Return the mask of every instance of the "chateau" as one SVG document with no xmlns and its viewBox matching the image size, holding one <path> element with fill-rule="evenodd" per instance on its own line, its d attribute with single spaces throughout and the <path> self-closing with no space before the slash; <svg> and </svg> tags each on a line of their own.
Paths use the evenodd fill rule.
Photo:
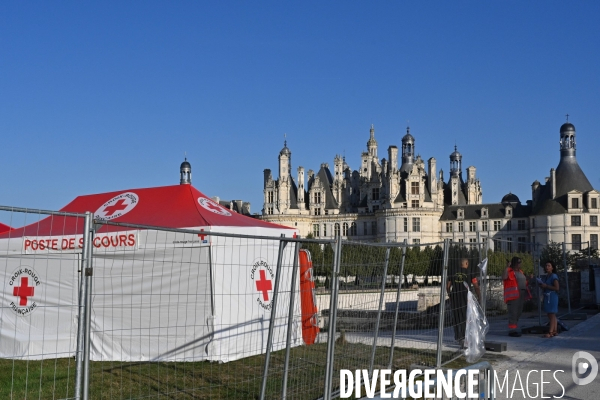
<svg viewBox="0 0 600 400">
<path fill-rule="evenodd" d="M 516 195 L 509 193 L 498 203 L 483 204 L 482 199 L 482 186 L 476 175 L 476 167 L 468 166 L 463 177 L 462 156 L 456 149 L 450 155 L 450 171 L 446 181 L 441 170 L 437 173 L 437 160 L 432 157 L 425 161 L 415 153 L 415 139 L 408 128 L 400 147 L 389 145 L 386 158 L 379 159 L 375 131 L 372 125 L 366 151 L 361 154 L 360 167 L 353 171 L 346 162 L 345 157 L 335 156 L 332 171 L 327 163 L 323 163 L 317 172 L 298 167 L 295 178 L 292 174 L 291 152 L 286 141 L 278 156 L 279 165 L 278 178 L 274 179 L 270 169 L 264 169 L 264 202 L 261 219 L 288 226 L 297 227 L 303 236 L 310 234 L 319 238 L 341 236 L 363 241 L 396 242 L 406 240 L 412 244 L 438 242 L 447 238 L 459 243 L 475 243 L 478 236 L 489 238 L 492 248 L 510 251 L 528 251 L 528 243 L 567 242 L 567 248 L 577 250 L 587 247 L 587 241 L 594 248 L 598 247 L 599 192 L 594 189 L 579 166 L 575 157 L 576 141 L 575 127 L 569 121 L 560 127 L 560 161 L 556 169 L 552 168 L 543 185 L 536 180 L 532 186 L 532 199 L 522 204 Z"/>
</svg>

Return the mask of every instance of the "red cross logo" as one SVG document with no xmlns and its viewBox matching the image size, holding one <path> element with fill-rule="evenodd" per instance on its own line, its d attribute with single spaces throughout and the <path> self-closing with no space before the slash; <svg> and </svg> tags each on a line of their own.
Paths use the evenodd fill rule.
<svg viewBox="0 0 600 400">
<path fill-rule="evenodd" d="M 297 238 L 297 233 L 295 232 L 294 231 L 293 238 Z"/>
<path fill-rule="evenodd" d="M 200 240 L 204 240 L 206 236 L 207 235 L 202 234 L 198 234 L 198 238 L 199 237 L 202 239 Z M 201 232 L 204 232 L 204 229 L 201 229 Z"/>
<path fill-rule="evenodd" d="M 13 291 L 13 295 L 20 298 L 19 306 L 27 306 L 27 297 L 34 296 L 34 287 L 28 287 L 28 277 L 21 277 L 21 287 L 14 287 Z"/>
<path fill-rule="evenodd" d="M 220 210 L 219 206 L 211 202 L 207 202 L 207 206 L 208 208 L 216 211 L 220 211 Z"/>
<path fill-rule="evenodd" d="M 126 209 L 128 205 L 126 204 L 124 199 L 120 199 L 117 203 L 111 206 L 107 206 L 104 210 L 104 212 L 106 216 L 110 216 L 114 214 L 115 212 L 120 211 Z"/>
<path fill-rule="evenodd" d="M 271 280 L 266 279 L 266 274 L 265 270 L 260 270 L 260 278 L 256 283 L 257 290 L 262 293 L 264 302 L 269 300 L 268 295 L 268 291 L 272 289 L 272 285 Z"/>
</svg>

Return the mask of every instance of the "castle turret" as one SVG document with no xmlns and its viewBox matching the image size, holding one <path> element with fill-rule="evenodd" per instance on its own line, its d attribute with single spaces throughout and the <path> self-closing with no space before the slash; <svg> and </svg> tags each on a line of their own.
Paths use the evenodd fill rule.
<svg viewBox="0 0 600 400">
<path fill-rule="evenodd" d="M 374 158 L 377 158 L 377 141 L 375 140 L 374 133 L 374 127 L 375 126 L 371 125 L 370 132 L 370 138 L 367 143 L 367 147 L 369 155 Z"/>
<path fill-rule="evenodd" d="M 455 150 L 450 156 L 450 175 L 453 176 L 461 176 L 462 174 L 462 169 L 461 165 L 462 161 L 462 154 L 457 151 L 457 147 L 455 144 Z"/>
<path fill-rule="evenodd" d="M 180 168 L 180 184 L 191 184 L 191 165 L 187 160 L 185 157 L 184 162 L 181 163 Z"/>
<path fill-rule="evenodd" d="M 402 162 L 401 171 L 406 172 L 410 172 L 411 169 L 414 162 L 415 146 L 415 141 L 414 137 L 410 133 L 410 127 L 407 127 L 407 131 L 406 135 L 402 139 Z"/>
<path fill-rule="evenodd" d="M 592 186 L 576 160 L 576 134 L 574 124 L 567 122 L 560 127 L 560 150 L 561 158 L 555 172 L 555 176 L 551 176 L 553 188 L 552 192 L 554 198 L 562 196 L 573 190 L 577 190 L 583 193 L 593 190 Z"/>
<path fill-rule="evenodd" d="M 284 141 L 284 148 L 280 152 L 278 159 L 279 159 L 279 179 L 284 180 L 290 175 L 291 169 L 291 152 L 287 146 L 287 141 Z"/>
</svg>

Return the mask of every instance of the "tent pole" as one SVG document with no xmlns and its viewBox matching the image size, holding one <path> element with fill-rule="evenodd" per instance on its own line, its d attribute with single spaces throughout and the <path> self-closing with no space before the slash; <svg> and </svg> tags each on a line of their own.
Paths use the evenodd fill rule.
<svg viewBox="0 0 600 400">
<path fill-rule="evenodd" d="M 446 293 L 445 293 L 448 276 L 448 265 L 450 246 L 450 239 L 444 239 L 444 245 L 442 279 L 440 291 L 440 306 L 439 313 L 438 334 L 436 356 L 436 367 L 441 368 L 442 358 L 443 340 L 445 320 L 445 315 Z"/>
<path fill-rule="evenodd" d="M 80 280 L 78 306 L 78 324 L 77 339 L 76 362 L 76 369 L 74 398 L 77 400 L 81 399 L 82 394 L 84 374 L 83 367 L 85 335 L 85 302 L 87 298 L 86 294 L 85 275 L 85 271 L 88 265 L 90 257 L 88 243 L 92 240 L 90 239 L 92 223 L 92 217 L 90 212 L 85 213 L 85 219 L 83 235 L 83 249 L 80 267 Z"/>
<path fill-rule="evenodd" d="M 90 366 L 89 367 L 90 359 L 91 335 L 91 313 L 92 291 L 93 263 L 93 239 L 94 229 L 91 225 L 89 232 L 89 241 L 87 242 L 88 252 L 88 257 L 85 270 L 83 271 L 85 276 L 85 294 L 86 298 L 85 303 L 85 336 L 83 360 L 83 387 L 82 400 L 89 400 Z"/>
<path fill-rule="evenodd" d="M 261 400 L 265 400 L 270 357 L 272 346 L 274 326 L 275 328 L 276 307 L 279 291 L 279 287 L 283 261 L 283 256 L 285 248 L 288 242 L 284 240 L 285 235 L 281 233 L 281 238 L 279 242 L 279 248 L 277 266 L 274 286 L 273 291 L 273 296 L 269 327 L 264 367 L 263 371 L 260 398 Z"/>
<path fill-rule="evenodd" d="M 380 322 L 383 305 L 384 298 L 385 294 L 385 289 L 387 278 L 387 274 L 389 262 L 390 248 L 391 247 L 387 247 L 385 255 L 385 262 L 382 280 L 382 282 L 379 303 L 376 322 L 374 332 L 374 338 L 372 348 L 369 370 L 369 377 L 372 377 L 373 370 L 379 331 Z"/>
<path fill-rule="evenodd" d="M 404 267 L 405 263 L 407 243 L 407 239 L 404 239 L 402 250 L 401 268 L 399 272 L 399 280 L 397 289 L 396 302 L 393 327 L 391 341 L 390 352 L 390 356 L 388 365 L 388 369 L 392 368 L 394 348 L 395 346 L 395 339 L 398 319 L 400 299 L 401 293 L 401 289 L 403 282 Z"/>
<path fill-rule="evenodd" d="M 289 366 L 290 351 L 291 347 L 292 324 L 294 316 L 295 296 L 295 291 L 297 279 L 297 275 L 299 274 L 299 263 L 298 261 L 299 257 L 300 241 L 295 243 L 294 261 L 292 269 L 292 276 L 290 294 L 289 309 L 287 327 L 286 349 L 283 375 L 282 392 L 282 399 L 287 398 L 287 386 Z"/>
<path fill-rule="evenodd" d="M 339 277 L 341 260 L 342 244 L 342 240 L 340 236 L 336 236 L 335 246 L 334 259 L 331 283 L 330 305 L 329 316 L 328 339 L 325 379 L 325 383 L 323 399 L 327 400 L 331 399 L 333 379 L 333 374 L 335 354 L 336 326 L 337 312 L 337 307 L 339 292 Z"/>
</svg>

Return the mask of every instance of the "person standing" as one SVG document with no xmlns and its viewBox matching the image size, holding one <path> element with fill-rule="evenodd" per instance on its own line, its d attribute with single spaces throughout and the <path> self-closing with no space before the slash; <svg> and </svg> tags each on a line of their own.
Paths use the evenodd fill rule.
<svg viewBox="0 0 600 400">
<path fill-rule="evenodd" d="M 474 287 L 478 300 L 480 297 L 480 292 L 477 274 L 473 271 L 469 269 L 469 262 L 467 258 L 461 259 L 459 268 L 452 272 L 448 278 L 447 287 L 447 292 L 450 298 L 450 304 L 453 318 L 455 339 L 462 347 L 464 344 L 466 325 L 467 301 L 468 297 L 467 294 L 469 289 L 465 286 L 465 282 L 470 287 Z"/>
<path fill-rule="evenodd" d="M 559 280 L 556 274 L 556 269 L 551 261 L 547 261 L 545 265 L 546 277 L 540 282 L 540 286 L 543 290 L 543 310 L 548 314 L 549 322 L 549 332 L 544 336 L 549 338 L 558 335 L 557 326 L 557 319 L 556 314 L 558 310 L 558 302 Z"/>
<path fill-rule="evenodd" d="M 508 315 L 508 320 L 509 336 L 513 336 L 517 337 L 521 336 L 521 332 L 518 326 L 518 321 L 522 313 L 524 303 L 527 297 L 527 279 L 521 269 L 522 259 L 514 256 L 507 266 L 502 276 L 504 288 L 504 300 L 507 305 Z"/>
</svg>

